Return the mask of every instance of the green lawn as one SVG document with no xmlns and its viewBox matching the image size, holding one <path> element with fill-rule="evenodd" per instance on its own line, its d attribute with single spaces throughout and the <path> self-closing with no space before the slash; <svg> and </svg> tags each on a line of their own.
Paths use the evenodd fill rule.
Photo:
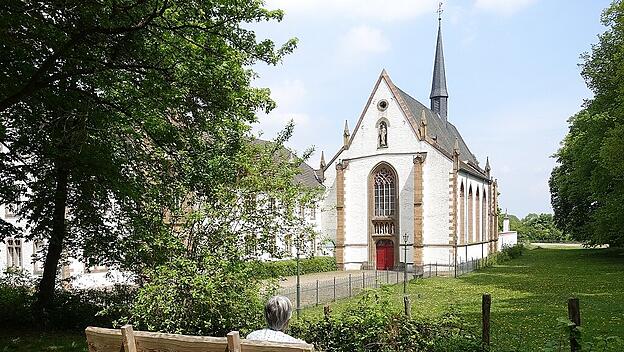
<svg viewBox="0 0 624 352">
<path fill-rule="evenodd" d="M 481 295 L 486 292 L 492 294 L 492 351 L 510 350 L 529 351 L 539 351 L 547 342 L 559 340 L 563 337 L 557 318 L 567 317 L 567 299 L 574 296 L 580 299 L 584 339 L 591 339 L 597 336 L 624 336 L 624 250 L 614 249 L 538 249 L 526 251 L 523 257 L 455 279 L 449 278 L 436 278 L 414 281 L 408 286 L 412 304 L 412 314 L 426 319 L 438 317 L 452 309 L 458 310 L 470 328 L 479 332 Z M 53 351 L 86 352 L 86 342 L 82 334 L 74 333 L 47 334 L 0 331 L 0 352 Z M 395 309 L 400 309 L 402 302 L 402 284 L 391 288 L 396 291 Z M 322 315 L 322 307 L 304 310 L 304 315 Z M 348 300 L 343 300 L 333 305 L 333 310 L 338 311 L 345 306 Z"/>
<path fill-rule="evenodd" d="M 0 331 L 0 352 L 32 352 L 36 351 L 55 352 L 87 352 L 87 346 L 84 334 L 75 333 L 57 332 L 48 332 L 44 333 L 17 331 Z"/>
<path fill-rule="evenodd" d="M 624 249 L 600 249 L 538 248 L 528 251 L 520 258 L 457 278 L 436 278 L 413 281 L 408 288 L 412 303 L 412 314 L 425 318 L 438 317 L 452 309 L 459 310 L 461 316 L 465 318 L 469 327 L 480 333 L 481 305 L 481 295 L 489 292 L 492 296 L 491 322 L 493 351 L 508 350 L 533 351 L 540 350 L 547 342 L 560 340 L 564 335 L 558 318 L 567 318 L 567 298 L 572 297 L 580 298 L 582 327 L 585 341 L 589 341 L 598 336 L 624 336 Z M 402 303 L 402 284 L 392 288 L 397 292 L 394 304 L 399 308 Z M 303 314 L 322 315 L 322 307 L 305 310 Z M 333 311 L 339 311 L 348 303 L 344 300 L 334 304 Z"/>
</svg>

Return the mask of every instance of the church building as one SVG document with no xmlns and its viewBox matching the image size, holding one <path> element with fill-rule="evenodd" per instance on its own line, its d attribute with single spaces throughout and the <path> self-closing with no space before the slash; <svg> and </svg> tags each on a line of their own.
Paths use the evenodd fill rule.
<svg viewBox="0 0 624 352">
<path fill-rule="evenodd" d="M 488 160 L 482 169 L 448 115 L 448 101 L 441 30 L 440 25 L 438 31 L 429 108 L 395 85 L 386 71 L 382 71 L 353 130 L 345 123 L 342 148 L 327 162 L 323 156 L 317 173 L 325 188 L 320 229 L 323 234 L 335 240 L 335 253 L 338 266 L 343 269 L 382 269 L 399 268 L 406 264 L 410 270 L 421 270 L 424 264 L 436 264 L 450 268 L 471 259 L 480 259 L 497 250 L 498 231 L 496 214 L 497 206 L 497 185 L 492 176 Z"/>
</svg>

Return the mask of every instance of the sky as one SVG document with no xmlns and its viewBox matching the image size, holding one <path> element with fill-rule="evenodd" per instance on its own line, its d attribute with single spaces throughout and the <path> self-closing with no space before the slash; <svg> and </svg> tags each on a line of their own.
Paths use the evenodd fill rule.
<svg viewBox="0 0 624 352">
<path fill-rule="evenodd" d="M 553 157 L 568 129 L 567 119 L 581 109 L 584 100 L 592 96 L 580 74 L 581 54 L 590 50 L 604 28 L 600 22 L 601 11 L 610 4 L 610 0 L 451 0 L 443 3 L 442 30 L 449 101 L 449 119 L 456 127 L 483 167 L 488 156 L 500 190 L 499 206 L 520 217 L 530 213 L 551 212 L 548 178 L 555 163 Z M 328 160 L 340 149 L 345 119 L 353 130 L 381 71 L 385 68 L 396 85 L 428 107 L 438 20 L 438 0 L 266 0 L 266 8 L 285 10 L 283 22 L 264 23 L 252 26 L 259 38 L 269 38 L 280 44 L 295 36 L 299 40 L 297 49 L 276 66 L 260 64 L 253 67 L 259 76 L 254 82 L 254 86 L 270 88 L 278 107 L 267 115 L 261 115 L 252 130 L 263 139 L 271 139 L 292 119 L 295 123 L 295 131 L 287 146 L 300 153 L 312 146 L 315 151 L 307 163 L 318 169 L 321 150 Z"/>
</svg>

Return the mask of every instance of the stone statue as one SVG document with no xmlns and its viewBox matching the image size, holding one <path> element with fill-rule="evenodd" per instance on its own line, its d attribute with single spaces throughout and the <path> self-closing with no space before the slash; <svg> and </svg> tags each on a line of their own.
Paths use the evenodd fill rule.
<svg viewBox="0 0 624 352">
<path fill-rule="evenodd" d="M 379 146 L 382 147 L 386 147 L 387 145 L 387 127 L 385 122 L 381 122 L 379 128 L 379 132 L 378 136 L 379 140 Z"/>
</svg>

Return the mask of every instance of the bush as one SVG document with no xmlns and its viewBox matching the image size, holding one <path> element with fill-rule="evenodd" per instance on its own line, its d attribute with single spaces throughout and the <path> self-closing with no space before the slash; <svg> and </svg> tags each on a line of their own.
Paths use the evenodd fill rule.
<svg viewBox="0 0 624 352">
<path fill-rule="evenodd" d="M 315 345 L 316 350 L 325 351 L 430 351 L 436 352 L 443 351 L 481 351 L 480 341 L 477 337 L 471 334 L 462 327 L 463 323 L 455 314 L 449 313 L 443 320 L 436 322 L 425 322 L 406 317 L 401 313 L 388 308 L 390 304 L 388 291 L 384 289 L 367 292 L 356 304 L 350 306 L 340 314 L 333 316 L 321 318 L 315 318 L 293 322 L 289 331 L 295 336 Z"/>
<path fill-rule="evenodd" d="M 118 323 L 132 323 L 136 329 L 194 335 L 223 336 L 233 330 L 239 330 L 244 335 L 248 332 L 265 325 L 262 313 L 266 298 L 261 292 L 270 293 L 271 289 L 261 290 L 260 282 L 243 262 L 231 261 L 215 257 L 204 257 L 200 262 L 181 258 L 177 258 L 167 265 L 158 267 L 148 274 L 149 282 L 139 290 L 137 298 L 129 312 L 129 316 Z"/>
<path fill-rule="evenodd" d="M 297 274 L 297 265 L 295 259 L 288 259 L 290 260 L 270 261 L 266 262 L 254 261 L 249 264 L 251 269 L 255 276 L 261 279 L 276 278 L 287 276 L 293 276 Z M 317 256 L 315 257 L 300 259 L 300 275 L 313 273 L 334 271 L 337 270 L 336 262 L 334 257 Z"/>
<path fill-rule="evenodd" d="M 115 320 L 119 319 L 130 306 L 135 294 L 135 289 L 128 286 L 116 286 L 105 290 L 101 289 L 79 289 L 65 290 L 57 289 L 54 296 L 50 307 L 46 312 L 46 324 L 56 330 L 72 330 L 81 331 L 89 325 L 107 327 L 112 327 Z M 41 325 L 39 321 L 35 321 L 32 307 L 36 297 L 36 281 L 25 274 L 20 272 L 8 272 L 0 277 L 0 327 L 11 328 L 30 328 Z"/>
</svg>

